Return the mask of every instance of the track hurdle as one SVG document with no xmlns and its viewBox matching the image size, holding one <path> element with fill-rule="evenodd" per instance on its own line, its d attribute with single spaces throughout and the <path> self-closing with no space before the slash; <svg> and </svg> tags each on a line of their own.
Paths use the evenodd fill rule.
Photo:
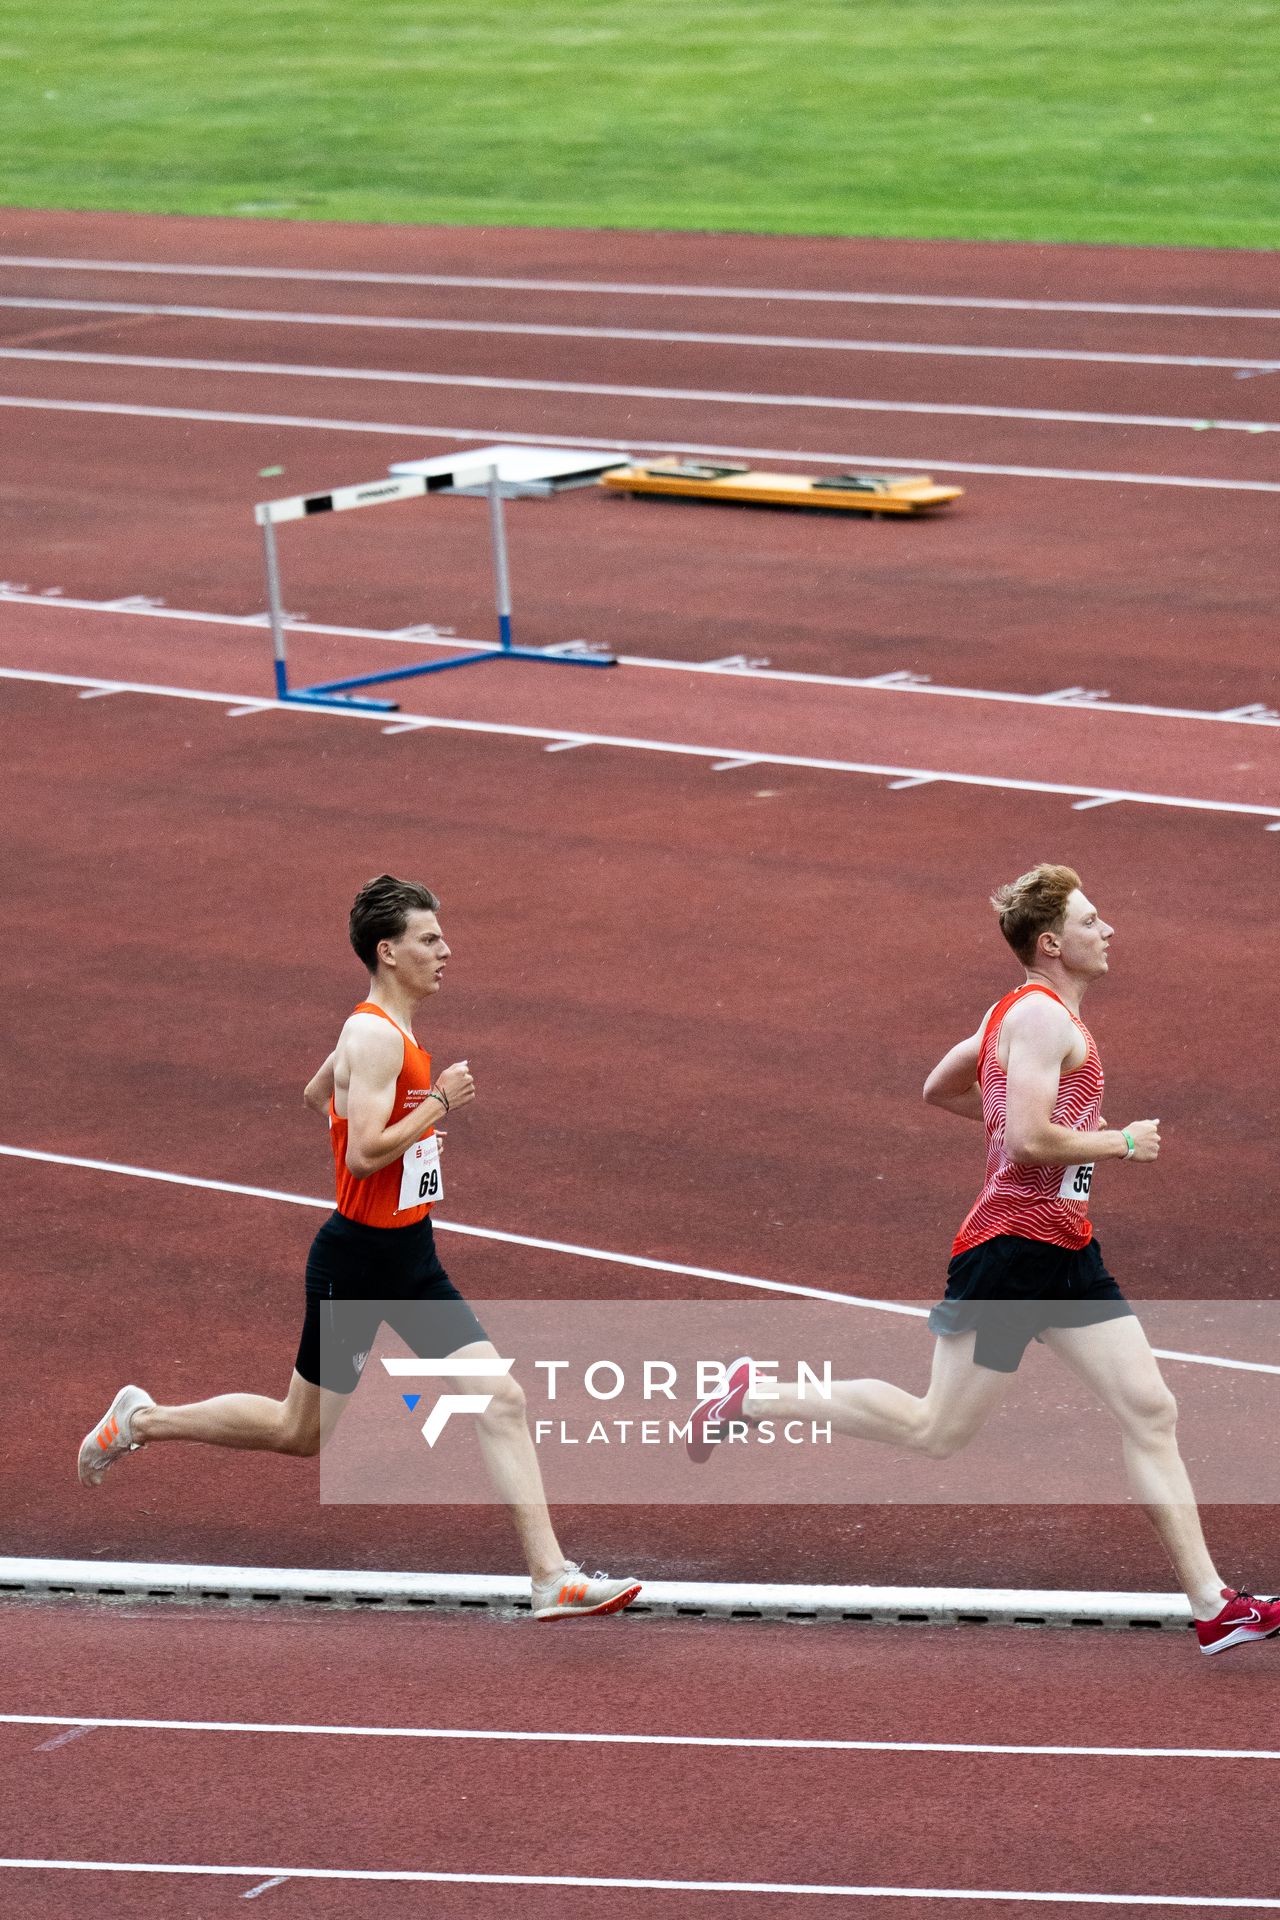
<svg viewBox="0 0 1280 1920">
<path fill-rule="evenodd" d="M 513 642 L 511 593 L 503 504 L 503 486 L 498 465 L 490 458 L 460 455 L 451 462 L 425 462 L 431 471 L 393 475 L 320 493 L 258 503 L 253 512 L 262 531 L 269 615 L 273 644 L 276 697 L 280 702 L 395 712 L 397 702 L 379 697 L 362 697 L 353 691 L 491 660 L 507 659 L 596 668 L 616 665 L 612 654 L 517 647 Z M 487 493 L 499 635 L 498 644 L 417 665 L 293 688 L 289 686 L 284 606 L 275 526 L 324 514 L 462 490 Z"/>
</svg>

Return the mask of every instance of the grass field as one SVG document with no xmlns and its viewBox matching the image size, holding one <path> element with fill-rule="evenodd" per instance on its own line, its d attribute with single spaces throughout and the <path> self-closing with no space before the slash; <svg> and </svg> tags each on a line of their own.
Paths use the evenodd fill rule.
<svg viewBox="0 0 1280 1920">
<path fill-rule="evenodd" d="M 213 0 L 195 8 L 154 0 L 8 0 L 0 19 L 0 197 L 9 204 L 415 222 L 660 227 L 1272 247 L 1280 243 L 1279 0 L 1210 7 L 1201 0 L 652 0 Z"/>
</svg>

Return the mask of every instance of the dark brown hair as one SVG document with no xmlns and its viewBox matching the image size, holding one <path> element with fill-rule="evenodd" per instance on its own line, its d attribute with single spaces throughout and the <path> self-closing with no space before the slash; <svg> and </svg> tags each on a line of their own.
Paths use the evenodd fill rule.
<svg viewBox="0 0 1280 1920">
<path fill-rule="evenodd" d="M 1040 863 L 1016 880 L 998 888 L 991 897 L 990 903 L 999 916 L 1001 932 L 1021 962 L 1029 967 L 1034 961 L 1039 937 L 1044 931 L 1060 931 L 1064 923 L 1067 900 L 1081 885 L 1078 874 L 1066 865 Z"/>
<path fill-rule="evenodd" d="M 350 912 L 349 929 L 352 948 L 372 975 L 377 969 L 377 949 L 380 941 L 398 939 L 405 931 L 410 913 L 414 911 L 437 911 L 441 902 L 431 890 L 420 884 L 401 880 L 387 872 L 365 882 L 357 895 Z"/>
</svg>

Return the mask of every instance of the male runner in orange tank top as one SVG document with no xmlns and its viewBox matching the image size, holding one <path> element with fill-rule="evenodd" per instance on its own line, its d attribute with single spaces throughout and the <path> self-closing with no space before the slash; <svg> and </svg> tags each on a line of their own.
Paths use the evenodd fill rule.
<svg viewBox="0 0 1280 1920">
<path fill-rule="evenodd" d="M 436 1254 L 429 1213 L 442 1190 L 436 1122 L 476 1097 L 467 1062 L 445 1068 L 433 1085 L 430 1056 L 414 1037 L 414 1018 L 439 991 L 450 952 L 437 917 L 439 902 L 430 889 L 383 874 L 363 887 L 351 911 L 350 942 L 370 973 L 369 993 L 346 1021 L 335 1049 L 303 1092 L 307 1105 L 329 1117 L 338 1207 L 319 1230 L 308 1256 L 304 1323 L 292 1379 L 284 1401 L 239 1392 L 180 1407 L 158 1406 L 142 1388 L 125 1386 L 81 1445 L 77 1471 L 83 1484 L 97 1487 L 115 1459 L 142 1446 L 173 1439 L 312 1457 L 329 1436 L 355 1388 L 384 1318 L 420 1358 L 498 1359 L 475 1313 L 453 1287 Z M 490 1397 L 476 1419 L 478 1438 L 494 1488 L 511 1513 L 530 1570 L 533 1615 L 542 1620 L 615 1612 L 641 1591 L 636 1581 L 587 1575 L 560 1550 L 547 1509 L 538 1460 L 526 1425 L 524 1393 L 507 1373 L 447 1378 L 445 1384 Z"/>
<path fill-rule="evenodd" d="M 1079 1014 L 1087 987 L 1107 974 L 1111 928 L 1084 894 L 1074 870 L 1045 862 L 992 896 L 1003 934 L 1026 970 L 1024 983 L 989 1009 L 975 1033 L 950 1050 L 928 1076 L 923 1095 L 929 1103 L 986 1127 L 989 1153 L 983 1189 L 955 1239 L 945 1299 L 929 1315 L 936 1342 L 929 1390 L 920 1398 L 876 1379 L 836 1383 L 821 1416 L 841 1432 L 946 1458 L 970 1443 L 999 1402 L 1031 1338 L 1041 1340 L 1094 1390 L 1120 1423 L 1130 1485 L 1146 1508 L 1191 1604 L 1200 1645 L 1206 1654 L 1280 1633 L 1280 1604 L 1225 1587 L 1209 1554 L 1175 1433 L 1176 1407 L 1143 1331 L 1103 1262 L 1087 1213 L 1094 1168 L 1103 1161 L 1155 1162 L 1160 1148 L 1159 1121 L 1149 1119 L 1111 1130 L 1101 1118 L 1102 1074 L 1096 1047 Z M 814 1401 L 787 1387 L 753 1394 L 750 1359 L 731 1364 L 723 1389 L 695 1409 L 690 1454 L 698 1462 L 711 1458 L 728 1421 L 813 1415 Z"/>
</svg>

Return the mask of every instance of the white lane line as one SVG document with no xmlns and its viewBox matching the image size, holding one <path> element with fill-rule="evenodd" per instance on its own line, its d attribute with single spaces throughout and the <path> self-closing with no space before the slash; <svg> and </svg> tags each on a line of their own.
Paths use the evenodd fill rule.
<svg viewBox="0 0 1280 1920">
<path fill-rule="evenodd" d="M 2 1725 L 66 1728 L 85 1732 L 95 1729 L 192 1732 L 239 1735 L 547 1744 L 574 1744 L 772 1751 L 933 1754 L 1083 1758 L 1280 1761 L 1280 1749 L 951 1742 L 825 1738 L 725 1736 L 590 1731 L 435 1728 L 329 1723 L 281 1723 L 252 1721 L 22 1714 L 0 1713 Z"/>
<path fill-rule="evenodd" d="M 1085 301 L 853 290 L 835 290 L 521 277 L 499 277 L 363 270 L 311 269 L 271 266 L 105 260 L 0 253 L 0 267 L 310 283 L 603 294 L 623 296 L 775 301 L 833 304 L 875 305 L 972 310 L 1231 319 L 1280 320 L 1280 309 L 1248 307 Z"/>
<path fill-rule="evenodd" d="M 731 1273 L 726 1271 L 603 1250 L 499 1230 L 479 1228 L 437 1218 L 434 1222 L 437 1231 L 572 1256 L 624 1267 L 700 1279 L 923 1319 L 929 1308 L 889 1302 L 812 1287 Z M 333 1211 L 333 1201 L 235 1183 L 0 1144 L 0 1156 L 59 1165 L 293 1205 L 329 1212 Z"/>
<path fill-rule="evenodd" d="M 894 471 L 900 469 L 1048 480 L 1082 481 L 1234 492 L 1280 493 L 1280 481 L 1250 480 L 985 463 L 880 453 L 789 450 L 635 438 L 619 441 L 603 434 L 587 438 L 550 430 L 533 435 L 496 426 L 482 429 L 442 428 L 417 424 L 359 421 L 321 416 L 300 416 L 0 394 L 0 407 L 124 418 L 144 418 L 224 425 L 262 426 L 390 436 L 489 442 L 499 438 L 515 443 L 618 450 L 630 453 L 669 453 L 764 459 L 847 468 L 863 467 Z M 463 381 L 441 376 L 436 384 L 481 386 L 503 390 L 525 383 L 475 379 Z"/>
<path fill-rule="evenodd" d="M 1074 424 L 1186 430 L 1216 429 L 1253 435 L 1280 432 L 1280 423 L 1231 419 L 1206 420 L 1200 415 L 1175 416 L 812 395 L 764 394 L 737 390 L 668 388 L 595 382 L 574 382 L 340 366 L 0 347 L 0 360 L 42 364 L 95 366 L 377 383 L 390 385 L 457 386 L 602 397 L 919 416 L 1002 420 L 1040 424 Z"/>
<path fill-rule="evenodd" d="M 0 309 L 203 320 L 293 326 L 638 343 L 703 345 L 718 348 L 844 352 L 876 355 L 1008 360 L 1031 362 L 1268 371 L 1275 369 L 1275 359 L 986 345 L 853 340 L 840 338 L 586 326 L 231 308 L 192 305 L 0 296 Z"/>
<path fill-rule="evenodd" d="M 1171 1910 L 1280 1911 L 1280 1899 L 1154 1894 L 1056 1892 L 724 1880 L 699 1880 L 609 1876 L 516 1874 L 253 1865 L 142 1862 L 35 1858 L 0 1858 L 0 1868 L 34 1871 L 69 1871 L 185 1877 L 265 1878 L 364 1883 L 475 1885 L 669 1891 L 951 1901 L 984 1901 L 1046 1905 L 1083 1905 L 1146 1908 L 1162 1913 Z"/>
<path fill-rule="evenodd" d="M 492 1229 L 484 1229 L 435 1218 L 436 1230 L 480 1239 L 559 1253 L 600 1262 L 819 1300 L 901 1316 L 927 1318 L 930 1308 L 738 1274 L 718 1269 L 676 1263 Z M 0 1156 L 64 1166 L 330 1211 L 331 1201 L 247 1185 L 1 1144 Z M 1280 1364 L 1243 1360 L 1153 1347 L 1157 1357 L 1232 1370 L 1280 1376 Z"/>
<path fill-rule="evenodd" d="M 937 783 L 977 789 L 1077 798 L 1103 797 L 1112 802 L 1279 821 L 1280 806 L 1034 780 L 1015 777 L 776 753 L 595 733 L 588 737 L 590 745 L 709 761 L 753 761 L 761 765 L 909 780 L 920 785 Z M 35 684 L 102 687 L 147 696 L 235 706 L 244 696 L 163 685 L 42 672 L 0 667 L 0 678 Z M 566 737 L 563 729 L 422 715 L 421 727 L 500 738 L 559 741 Z M 288 705 L 262 702 L 263 711 L 305 712 L 340 720 L 384 721 L 386 716 L 376 711 L 309 706 L 300 700 Z"/>
<path fill-rule="evenodd" d="M 1280 714 L 1258 702 L 1224 710 L 1177 708 L 1099 698 L 1073 698 L 1074 688 L 1051 694 L 1031 694 L 1000 690 L 954 687 L 911 675 L 842 676 L 764 667 L 745 669 L 725 659 L 708 662 L 655 657 L 618 655 L 619 664 L 644 669 L 753 681 L 867 690 L 1040 707 L 1061 706 L 1080 711 L 1276 728 L 1280 726 Z M 152 600 L 136 604 L 75 598 L 59 593 L 56 598 L 0 583 L 0 603 L 60 607 L 82 612 L 127 613 L 132 616 L 182 622 L 263 629 L 263 614 L 237 616 L 164 606 Z M 285 617 L 286 630 L 304 635 L 367 639 L 451 650 L 485 643 L 454 634 L 442 638 L 434 629 L 386 629 L 330 624 Z M 406 718 L 394 724 L 400 731 L 415 728 L 424 723 Z M 79 697 L 100 698 L 104 690 L 90 690 Z"/>
</svg>

